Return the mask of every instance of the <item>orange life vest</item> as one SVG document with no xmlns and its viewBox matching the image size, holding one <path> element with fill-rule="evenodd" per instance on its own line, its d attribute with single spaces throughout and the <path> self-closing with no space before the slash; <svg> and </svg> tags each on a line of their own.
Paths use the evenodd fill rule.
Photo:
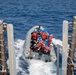
<svg viewBox="0 0 76 75">
<path fill-rule="evenodd" d="M 42 35 L 42 39 L 46 39 L 47 37 L 47 32 L 43 32 Z"/>
<path fill-rule="evenodd" d="M 31 35 L 32 39 L 37 40 L 37 33 L 35 32 L 34 31 Z"/>
</svg>

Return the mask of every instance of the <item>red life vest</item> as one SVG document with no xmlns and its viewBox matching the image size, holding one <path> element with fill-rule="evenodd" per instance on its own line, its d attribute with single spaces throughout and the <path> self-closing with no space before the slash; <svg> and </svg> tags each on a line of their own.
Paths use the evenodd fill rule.
<svg viewBox="0 0 76 75">
<path fill-rule="evenodd" d="M 43 32 L 42 35 L 42 39 L 46 39 L 47 37 L 47 32 Z"/>
<path fill-rule="evenodd" d="M 37 40 L 37 33 L 35 32 L 34 31 L 31 35 L 32 39 Z"/>
<path fill-rule="evenodd" d="M 41 41 L 37 43 L 37 46 L 38 48 L 43 46 L 44 45 L 44 41 L 43 40 L 39 40 Z"/>
</svg>

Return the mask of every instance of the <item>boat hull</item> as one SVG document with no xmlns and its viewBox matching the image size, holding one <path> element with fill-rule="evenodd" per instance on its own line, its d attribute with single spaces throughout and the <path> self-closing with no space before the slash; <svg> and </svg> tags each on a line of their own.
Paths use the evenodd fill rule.
<svg viewBox="0 0 76 75">
<path fill-rule="evenodd" d="M 35 28 L 40 27 L 38 26 L 34 26 L 34 27 L 30 29 L 27 33 L 25 41 L 23 48 L 23 54 L 26 60 L 27 59 L 32 59 L 41 60 L 47 62 L 53 61 L 54 63 L 56 60 L 56 55 L 54 49 L 52 44 L 52 47 L 50 51 L 50 55 L 38 52 L 30 52 L 30 48 L 31 42 L 30 44 L 31 40 L 31 32 L 33 32 Z M 41 25 L 41 29 L 43 30 L 44 29 Z"/>
</svg>

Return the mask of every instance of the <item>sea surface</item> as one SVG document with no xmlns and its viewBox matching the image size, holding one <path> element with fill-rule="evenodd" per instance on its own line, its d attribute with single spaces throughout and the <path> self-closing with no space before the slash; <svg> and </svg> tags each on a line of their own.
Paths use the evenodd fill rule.
<svg viewBox="0 0 76 75">
<path fill-rule="evenodd" d="M 62 26 L 63 20 L 69 20 L 67 21 L 72 22 L 73 18 L 73 16 L 76 16 L 76 0 L 0 0 L 0 19 L 9 24 L 13 24 L 14 28 L 14 32 L 15 46 L 16 51 L 17 55 L 17 60 L 21 62 L 19 63 L 22 63 L 22 65 L 18 63 L 17 64 L 17 72 L 18 70 L 17 74 L 20 75 L 30 75 L 28 74 L 33 75 L 56 75 L 56 70 L 53 73 L 52 66 L 50 70 L 49 64 L 51 67 L 53 63 L 50 65 L 50 63 L 47 64 L 43 62 L 39 61 L 39 65 L 35 63 L 36 62 L 38 62 L 34 60 L 29 62 L 29 64 L 24 61 L 20 56 L 21 54 L 20 52 L 22 51 L 22 47 L 25 39 L 25 36 L 28 30 L 32 27 L 36 25 L 41 25 L 45 28 L 46 28 L 49 33 L 51 31 L 53 34 L 55 39 L 63 40 L 62 39 Z M 43 65 L 46 65 L 41 67 L 40 68 L 39 70 L 38 68 L 39 66 L 45 64 Z M 56 66 L 54 63 L 53 69 L 56 69 Z M 32 61 L 33 62 L 36 64 L 34 65 L 33 65 Z M 31 69 L 34 67 L 35 67 L 33 70 Z M 47 69 L 49 71 L 46 71 L 46 67 Z M 28 68 L 25 66 L 29 66 Z M 37 68 L 35 66 L 38 66 Z M 44 72 L 41 71 L 45 70 L 44 71 Z M 30 64 L 30 66 L 28 65 Z M 28 69 L 30 70 L 27 70 Z"/>
</svg>

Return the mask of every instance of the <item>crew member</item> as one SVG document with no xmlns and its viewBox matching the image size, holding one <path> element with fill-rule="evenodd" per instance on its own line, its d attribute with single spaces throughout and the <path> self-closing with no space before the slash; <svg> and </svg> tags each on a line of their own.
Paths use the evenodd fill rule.
<svg viewBox="0 0 76 75">
<path fill-rule="evenodd" d="M 52 32 L 50 32 L 48 38 L 49 44 L 53 43 L 52 42 L 53 35 Z"/>
<path fill-rule="evenodd" d="M 49 45 L 48 47 L 48 39 L 45 39 L 44 44 L 42 47 L 43 51 L 41 51 L 45 54 L 49 54 L 48 55 L 50 54 L 50 49 L 51 49 Z"/>
<path fill-rule="evenodd" d="M 32 41 L 33 40 L 37 40 L 37 31 L 35 29 L 31 34 Z"/>
<path fill-rule="evenodd" d="M 48 33 L 45 28 L 42 32 L 42 38 L 43 40 L 47 39 Z"/>
<path fill-rule="evenodd" d="M 37 44 L 37 49 L 38 51 L 41 50 L 42 46 L 43 48 L 44 42 L 42 39 L 40 39 Z"/>
</svg>

